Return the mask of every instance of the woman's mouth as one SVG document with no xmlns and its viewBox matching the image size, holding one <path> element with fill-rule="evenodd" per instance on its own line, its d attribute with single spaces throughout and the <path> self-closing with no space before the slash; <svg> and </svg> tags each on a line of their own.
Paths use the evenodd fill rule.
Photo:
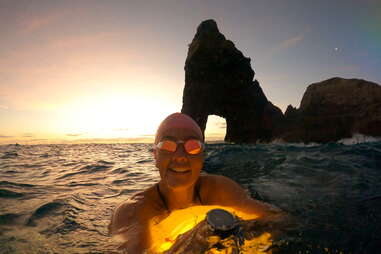
<svg viewBox="0 0 381 254">
<path fill-rule="evenodd" d="M 190 172 L 191 172 L 191 170 L 187 168 L 167 168 L 172 172 L 182 174 L 184 174 Z"/>
</svg>

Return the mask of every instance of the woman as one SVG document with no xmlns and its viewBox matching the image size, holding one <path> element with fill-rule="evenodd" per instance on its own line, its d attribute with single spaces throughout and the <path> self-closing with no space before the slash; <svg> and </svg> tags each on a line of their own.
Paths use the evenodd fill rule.
<svg viewBox="0 0 381 254">
<path fill-rule="evenodd" d="M 230 207 L 243 212 L 256 214 L 263 220 L 278 220 L 282 215 L 282 211 L 270 205 L 250 198 L 245 190 L 229 178 L 217 175 L 200 175 L 204 160 L 204 139 L 201 129 L 193 119 L 183 113 L 174 113 L 167 117 L 160 125 L 156 134 L 153 152 L 157 168 L 159 169 L 161 179 L 158 183 L 144 191 L 135 195 L 128 201 L 120 205 L 113 214 L 109 228 L 111 234 L 119 236 L 123 242 L 120 248 L 125 250 L 129 253 L 143 253 L 150 247 L 149 222 L 152 218 L 158 222 L 168 216 L 172 211 L 196 205 L 217 205 Z"/>
</svg>

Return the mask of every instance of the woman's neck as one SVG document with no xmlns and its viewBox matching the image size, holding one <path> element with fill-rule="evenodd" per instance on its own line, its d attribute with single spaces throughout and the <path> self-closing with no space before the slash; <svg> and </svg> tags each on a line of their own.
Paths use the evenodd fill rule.
<svg viewBox="0 0 381 254">
<path fill-rule="evenodd" d="M 170 211 L 180 209 L 186 208 L 190 206 L 195 203 L 194 202 L 195 184 L 182 188 L 171 188 L 169 187 L 164 183 L 160 181 L 159 184 L 159 189 L 163 197 L 166 204 L 165 204 Z"/>
</svg>

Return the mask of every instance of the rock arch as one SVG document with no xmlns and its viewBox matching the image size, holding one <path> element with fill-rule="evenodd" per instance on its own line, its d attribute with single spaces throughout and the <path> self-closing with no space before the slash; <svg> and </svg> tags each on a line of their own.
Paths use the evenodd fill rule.
<svg viewBox="0 0 381 254">
<path fill-rule="evenodd" d="M 254 143 L 258 141 L 268 141 L 274 138 L 279 131 L 276 124 L 283 120 L 283 114 L 281 110 L 268 101 L 261 88 L 258 81 L 253 79 L 255 74 L 250 65 L 250 58 L 245 57 L 235 46 L 230 40 L 226 40 L 224 35 L 219 32 L 216 22 L 213 20 L 206 20 L 199 25 L 197 32 L 189 48 L 185 66 L 185 86 L 183 92 L 183 104 L 181 112 L 189 115 L 197 121 L 203 131 L 205 130 L 207 120 L 209 115 L 216 115 L 225 118 L 227 126 L 226 131 L 225 141 L 239 143 Z"/>
<path fill-rule="evenodd" d="M 220 117 L 216 115 L 208 115 L 205 131 L 204 130 L 205 139 L 211 142 L 216 141 L 221 141 L 221 136 L 223 135 L 222 139 L 225 137 L 226 133 L 226 119 Z"/>
</svg>

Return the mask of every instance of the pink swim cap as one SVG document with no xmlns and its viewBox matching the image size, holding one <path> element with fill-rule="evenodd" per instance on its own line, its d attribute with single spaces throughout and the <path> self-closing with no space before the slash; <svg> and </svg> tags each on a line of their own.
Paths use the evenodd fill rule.
<svg viewBox="0 0 381 254">
<path fill-rule="evenodd" d="M 155 136 L 155 144 L 158 142 L 157 137 L 158 139 L 158 134 L 164 130 L 164 129 L 173 128 L 186 128 L 195 130 L 203 139 L 203 134 L 199 126 L 196 121 L 194 121 L 191 117 L 187 115 L 182 113 L 177 112 L 168 116 L 163 120 L 159 126 Z"/>
</svg>

